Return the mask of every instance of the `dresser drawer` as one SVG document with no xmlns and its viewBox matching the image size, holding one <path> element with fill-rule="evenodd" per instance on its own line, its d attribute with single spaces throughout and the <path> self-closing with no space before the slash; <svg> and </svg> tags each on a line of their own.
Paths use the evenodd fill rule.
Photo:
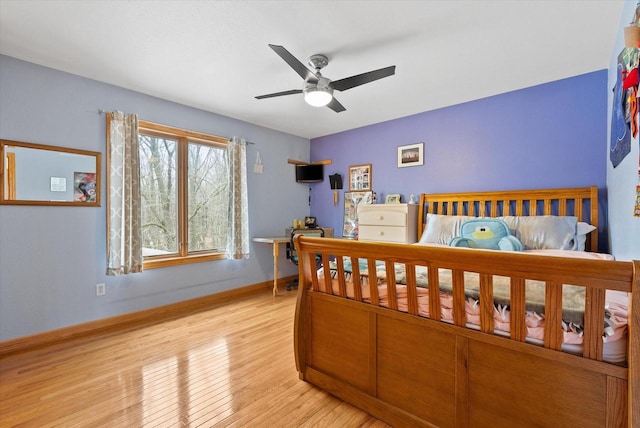
<svg viewBox="0 0 640 428">
<path fill-rule="evenodd" d="M 361 210 L 358 214 L 358 221 L 360 225 L 372 225 L 395 226 L 407 226 L 407 212 L 376 210 Z"/>
<path fill-rule="evenodd" d="M 390 226 L 382 226 L 360 225 L 359 228 L 358 239 L 362 241 L 375 241 L 399 243 L 404 243 L 408 240 L 406 227 Z"/>
</svg>

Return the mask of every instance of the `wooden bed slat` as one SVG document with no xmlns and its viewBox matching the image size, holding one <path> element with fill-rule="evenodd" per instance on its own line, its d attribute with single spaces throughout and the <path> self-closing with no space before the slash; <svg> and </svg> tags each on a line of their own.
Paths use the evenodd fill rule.
<svg viewBox="0 0 640 428">
<path fill-rule="evenodd" d="M 312 287 L 314 291 L 319 291 L 319 282 L 317 276 L 314 275 L 312 278 Z M 301 260 L 301 263 L 305 263 L 304 256 L 305 258 L 305 255 L 299 254 L 299 260 Z M 309 260 L 307 257 L 306 263 L 310 263 L 307 261 Z"/>
<path fill-rule="evenodd" d="M 368 267 L 368 273 L 369 287 L 371 303 L 375 306 L 379 306 L 379 295 L 376 278 L 377 278 L 376 270 L 375 261 L 374 259 L 369 258 L 367 263 Z"/>
<path fill-rule="evenodd" d="M 545 317 L 544 340 L 544 347 L 556 350 L 560 350 L 562 345 L 563 338 L 562 329 L 562 284 L 556 282 L 548 281 L 545 287 Z"/>
<path fill-rule="evenodd" d="M 389 305 L 390 309 L 396 310 L 398 309 L 397 298 L 396 280 L 395 275 L 393 275 L 387 278 L 387 290 Z M 387 272 L 394 271 L 394 262 L 388 259 L 385 263 L 385 268 Z"/>
<path fill-rule="evenodd" d="M 342 298 L 347 296 L 346 286 L 346 282 L 344 270 L 344 262 L 342 257 L 336 258 L 337 272 L 337 278 L 339 285 L 339 294 Z M 324 258 L 323 259 L 323 266 L 329 266 L 328 260 L 325 265 Z"/>
<path fill-rule="evenodd" d="M 525 322 L 526 316 L 526 311 L 525 280 L 522 278 L 512 278 L 510 280 L 510 291 L 511 299 L 510 304 L 511 338 L 516 341 L 523 342 L 526 340 L 527 327 Z"/>
<path fill-rule="evenodd" d="M 481 325 L 480 323 L 481 331 L 488 333 L 494 333 L 494 323 L 493 312 L 494 308 L 493 289 L 493 276 L 486 274 L 480 274 L 480 317 Z"/>
<path fill-rule="evenodd" d="M 441 321 L 440 293 L 439 286 L 439 270 L 437 267 L 429 266 L 428 269 L 429 297 L 429 314 L 431 319 Z"/>
<path fill-rule="evenodd" d="M 523 214 L 523 208 L 522 210 L 523 204 L 521 200 L 517 200 L 516 202 L 515 200 L 516 206 L 516 216 L 522 216 Z"/>
<path fill-rule="evenodd" d="M 587 288 L 585 292 L 585 307 L 583 345 L 583 355 L 585 358 L 594 359 L 599 361 L 603 361 L 603 347 L 602 334 L 603 322 L 605 314 L 606 290 L 600 290 L 591 288 Z"/>
<path fill-rule="evenodd" d="M 406 280 L 408 307 L 408 312 L 413 315 L 419 315 L 417 292 L 416 281 L 416 264 L 406 263 L 405 271 L 406 273 Z"/>
<path fill-rule="evenodd" d="M 484 217 L 486 216 L 486 201 L 482 200 L 483 201 L 479 201 L 479 216 Z"/>
<path fill-rule="evenodd" d="M 331 279 L 331 275 L 325 275 L 324 278 L 324 285 L 325 289 L 329 294 L 333 294 Z M 323 262 L 323 266 L 329 266 L 329 258 L 327 254 L 323 254 L 322 257 Z M 307 259 L 310 264 L 311 262 L 311 257 Z M 314 254 L 313 261 L 315 264 L 315 256 Z"/>
<path fill-rule="evenodd" d="M 466 322 L 465 301 L 464 278 L 464 271 L 455 268 L 452 272 L 452 284 L 453 306 L 453 316 L 454 324 L 458 326 L 465 326 Z"/>
<path fill-rule="evenodd" d="M 578 197 L 575 201 L 574 206 L 574 212 L 576 217 L 580 219 L 584 218 L 583 217 L 583 199 Z"/>
<path fill-rule="evenodd" d="M 358 258 L 351 256 L 352 274 L 352 280 L 354 288 L 354 297 L 357 302 L 362 302 L 362 291 L 361 287 L 362 287 L 360 275 L 359 265 Z"/>
</svg>

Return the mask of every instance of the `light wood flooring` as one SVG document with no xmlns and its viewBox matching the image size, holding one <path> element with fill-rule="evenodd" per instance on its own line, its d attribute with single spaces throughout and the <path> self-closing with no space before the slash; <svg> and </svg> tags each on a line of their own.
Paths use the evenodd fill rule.
<svg viewBox="0 0 640 428">
<path fill-rule="evenodd" d="M 344 402 L 300 380 L 296 372 L 293 351 L 293 323 L 295 292 L 281 292 L 274 299 L 270 291 L 181 318 L 96 339 L 64 344 L 0 359 L 0 427 L 342 427 L 387 427 L 387 425 Z"/>
</svg>

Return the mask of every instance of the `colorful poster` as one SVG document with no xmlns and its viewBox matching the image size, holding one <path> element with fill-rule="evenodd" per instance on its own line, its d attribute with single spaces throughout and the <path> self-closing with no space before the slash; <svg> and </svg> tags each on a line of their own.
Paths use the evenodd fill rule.
<svg viewBox="0 0 640 428">
<path fill-rule="evenodd" d="M 96 202 L 96 173 L 74 172 L 74 201 L 79 202 Z"/>
<path fill-rule="evenodd" d="M 358 239 L 358 233 L 357 208 L 359 204 L 369 204 L 374 203 L 373 192 L 344 192 L 345 207 L 344 214 L 343 238 L 352 239 Z"/>
</svg>

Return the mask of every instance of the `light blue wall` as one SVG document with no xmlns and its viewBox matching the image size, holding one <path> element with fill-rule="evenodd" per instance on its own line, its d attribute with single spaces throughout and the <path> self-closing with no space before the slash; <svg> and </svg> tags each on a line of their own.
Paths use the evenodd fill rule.
<svg viewBox="0 0 640 428">
<path fill-rule="evenodd" d="M 117 277 L 106 277 L 106 228 L 105 177 L 103 173 L 102 208 L 63 207 L 0 206 L 0 341 L 181 301 L 273 279 L 271 246 L 252 243 L 250 260 L 217 261 L 149 270 L 140 274 Z M 248 146 L 247 162 L 249 174 L 250 236 L 281 235 L 292 220 L 309 214 L 308 187 L 295 183 L 293 166 L 286 163 L 288 158 L 309 160 L 309 144 L 308 140 L 57 71 L 0 55 L 0 138 L 103 152 L 102 171 L 106 170 L 105 118 L 98 110 L 136 112 L 141 119 L 186 129 L 223 136 L 240 136 L 257 144 Z M 297 269 L 281 257 L 281 276 L 294 275 Z M 252 172 L 258 150 L 264 164 L 264 172 L 261 176 Z M 95 284 L 105 282 L 107 291 L 106 297 L 96 297 Z"/>
<path fill-rule="evenodd" d="M 609 160 L 610 134 L 610 121 L 612 109 L 612 91 L 608 91 L 608 124 L 607 143 L 604 154 L 606 160 L 609 207 L 609 217 L 611 248 L 611 252 L 617 259 L 622 260 L 640 259 L 640 218 L 633 216 L 634 202 L 636 195 L 636 186 L 640 184 L 640 180 L 638 176 L 639 148 L 638 138 L 632 139 L 631 146 L 631 151 L 615 169 Z M 633 20 L 636 4 L 632 2 L 625 2 L 617 38 L 612 54 L 609 71 L 608 88 L 614 88 L 616 82 L 617 64 L 617 56 L 624 47 L 623 28 Z"/>
<path fill-rule="evenodd" d="M 377 192 L 380 203 L 388 193 L 400 193 L 406 202 L 411 194 L 465 191 L 575 187 L 596 185 L 601 189 L 600 232 L 602 250 L 606 250 L 607 237 L 606 204 L 606 165 L 602 153 L 606 143 L 607 69 L 520 90 L 315 139 L 311 141 L 311 160 L 332 159 L 334 163 L 326 168 L 326 174 L 339 173 L 346 177 L 349 165 L 371 163 L 373 190 Z M 313 185 L 312 214 L 318 217 L 320 223 L 332 226 L 342 232 L 343 206 L 342 190 L 339 205 L 334 207 L 329 182 Z M 424 166 L 397 168 L 397 147 L 424 141 Z"/>
</svg>

